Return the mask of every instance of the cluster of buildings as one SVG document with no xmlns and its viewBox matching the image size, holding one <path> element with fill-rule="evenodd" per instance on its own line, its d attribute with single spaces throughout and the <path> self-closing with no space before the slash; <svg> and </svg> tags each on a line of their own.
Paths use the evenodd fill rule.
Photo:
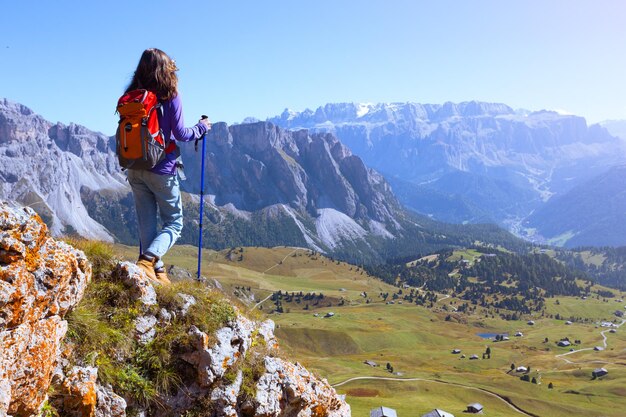
<svg viewBox="0 0 626 417">
<path fill-rule="evenodd" d="M 370 417 L 398 417 L 395 409 L 384 407 L 378 407 L 370 411 Z M 450 413 L 440 409 L 435 409 L 421 416 L 422 417 L 454 417 L 454 415 Z M 483 411 L 483 406 L 478 403 L 474 403 L 468 405 L 464 413 L 476 414 L 480 413 L 481 415 Z"/>
</svg>

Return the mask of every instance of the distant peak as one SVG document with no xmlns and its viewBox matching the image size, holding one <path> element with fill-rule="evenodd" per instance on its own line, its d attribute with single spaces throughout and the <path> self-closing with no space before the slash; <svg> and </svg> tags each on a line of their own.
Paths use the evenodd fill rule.
<svg viewBox="0 0 626 417">
<path fill-rule="evenodd" d="M 5 98 L 1 100 L 0 99 L 0 104 L 1 106 L 25 116 L 29 116 L 34 114 L 34 112 L 28 107 L 24 105 L 14 102 L 11 101 Z"/>
<path fill-rule="evenodd" d="M 297 112 L 287 108 L 281 115 L 267 119 L 289 128 L 296 127 L 305 127 L 328 123 L 377 122 L 381 123 L 409 118 L 438 121 L 453 117 L 470 117 L 512 115 L 516 114 L 514 110 L 506 104 L 483 102 L 473 100 L 459 103 L 447 102 L 440 104 L 423 104 L 412 102 L 386 102 L 382 103 L 360 102 L 351 102 L 329 103 L 319 107 L 314 112 L 308 109 L 301 112 Z"/>
</svg>

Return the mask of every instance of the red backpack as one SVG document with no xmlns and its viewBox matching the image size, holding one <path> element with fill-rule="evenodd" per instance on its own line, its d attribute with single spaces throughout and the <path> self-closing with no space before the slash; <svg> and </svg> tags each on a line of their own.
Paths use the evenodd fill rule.
<svg viewBox="0 0 626 417">
<path fill-rule="evenodd" d="M 118 100 L 117 112 L 120 116 L 116 137 L 116 150 L 120 165 L 127 169 L 151 169 L 165 157 L 166 151 L 166 145 L 164 137 L 159 125 L 158 114 L 161 105 L 153 92 L 142 89 L 128 91 Z"/>
</svg>

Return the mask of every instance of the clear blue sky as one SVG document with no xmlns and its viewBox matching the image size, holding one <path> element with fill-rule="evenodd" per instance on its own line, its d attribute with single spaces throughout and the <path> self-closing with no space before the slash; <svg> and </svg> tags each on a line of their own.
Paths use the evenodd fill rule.
<svg viewBox="0 0 626 417">
<path fill-rule="evenodd" d="M 50 121 L 75 122 L 110 135 L 116 130 L 115 103 L 130 78 L 142 51 L 150 46 L 162 49 L 175 58 L 179 67 L 180 89 L 188 125 L 204 112 L 214 121 L 238 122 L 248 115 L 262 119 L 280 113 L 286 106 L 297 111 L 331 102 L 378 102 L 411 101 L 425 103 L 459 102 L 473 99 L 506 103 L 515 108 L 564 110 L 587 117 L 591 121 L 626 118 L 626 2 L 618 0 L 603 1 L 549 0 L 506 1 L 498 0 L 413 0 L 215 1 L 6 1 L 0 6 L 0 96 L 27 105 Z"/>
</svg>

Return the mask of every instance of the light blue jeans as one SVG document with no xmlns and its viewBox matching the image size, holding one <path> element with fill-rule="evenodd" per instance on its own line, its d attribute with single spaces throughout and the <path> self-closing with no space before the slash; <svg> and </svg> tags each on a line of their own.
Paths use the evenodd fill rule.
<svg viewBox="0 0 626 417">
<path fill-rule="evenodd" d="M 137 214 L 142 254 L 153 256 L 158 259 L 154 269 L 164 267 L 161 259 L 174 244 L 179 237 L 183 227 L 182 203 L 178 179 L 177 175 L 162 175 L 153 173 L 147 170 L 138 170 L 128 169 L 128 180 L 133 192 Z M 162 224 L 162 229 L 157 231 L 157 207 Z"/>
</svg>

